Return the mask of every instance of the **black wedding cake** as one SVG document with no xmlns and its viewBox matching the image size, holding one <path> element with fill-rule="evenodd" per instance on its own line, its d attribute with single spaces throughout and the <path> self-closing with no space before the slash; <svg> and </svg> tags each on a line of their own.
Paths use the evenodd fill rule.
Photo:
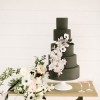
<svg viewBox="0 0 100 100">
<path fill-rule="evenodd" d="M 78 64 L 77 63 L 77 56 L 74 52 L 74 43 L 72 43 L 72 42 L 71 35 L 71 31 L 72 30 L 68 29 L 68 18 L 56 18 L 56 29 L 54 29 L 53 34 L 53 40 L 55 41 L 59 41 L 57 40 L 61 37 L 64 37 L 64 34 L 67 34 L 69 37 L 68 41 L 71 41 L 71 42 L 68 42 L 68 46 L 69 45 L 66 50 L 66 51 L 62 53 L 62 55 L 61 59 L 64 59 L 68 62 L 64 65 L 64 69 L 62 70 L 62 74 L 58 76 L 59 75 L 55 72 L 53 71 L 55 70 L 49 70 L 49 66 L 51 62 L 50 61 L 50 54 L 48 58 L 49 60 L 48 62 L 50 63 L 47 65 L 47 69 L 49 73 L 49 79 L 63 81 L 73 80 L 79 78 L 80 73 L 78 72 L 80 72 L 80 68 Z M 52 47 L 55 43 L 51 43 L 51 51 L 53 50 Z"/>
</svg>

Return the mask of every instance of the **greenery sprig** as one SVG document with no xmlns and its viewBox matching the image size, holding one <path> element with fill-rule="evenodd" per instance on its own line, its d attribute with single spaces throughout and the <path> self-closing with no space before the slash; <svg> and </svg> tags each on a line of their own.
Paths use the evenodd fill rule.
<svg viewBox="0 0 100 100">
<path fill-rule="evenodd" d="M 39 58 L 35 56 L 36 59 L 35 62 L 36 65 L 34 66 L 41 65 L 42 65 L 46 62 L 42 61 L 46 59 L 46 55 L 43 55 L 40 60 Z"/>
<path fill-rule="evenodd" d="M 13 73 L 15 73 L 15 69 L 14 71 L 13 68 L 7 68 L 0 76 L 0 86 L 3 85 L 4 80 L 11 76 L 12 76 Z"/>
</svg>

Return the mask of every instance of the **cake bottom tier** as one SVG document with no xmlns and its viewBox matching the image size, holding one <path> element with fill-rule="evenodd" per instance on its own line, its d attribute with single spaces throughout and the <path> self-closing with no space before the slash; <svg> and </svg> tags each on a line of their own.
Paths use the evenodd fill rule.
<svg viewBox="0 0 100 100">
<path fill-rule="evenodd" d="M 63 70 L 63 74 L 62 74 L 58 77 L 57 73 L 56 73 L 52 71 L 47 71 L 49 72 L 49 79 L 61 81 L 65 81 L 72 80 L 79 78 L 80 74 L 79 71 L 80 73 L 80 68 L 78 64 L 76 67 L 71 68 L 67 68 Z M 47 69 L 48 70 L 48 66 Z"/>
</svg>

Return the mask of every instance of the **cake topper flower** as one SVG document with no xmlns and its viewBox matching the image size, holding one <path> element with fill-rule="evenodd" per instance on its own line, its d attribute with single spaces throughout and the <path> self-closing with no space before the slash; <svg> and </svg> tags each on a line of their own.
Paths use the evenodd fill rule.
<svg viewBox="0 0 100 100">
<path fill-rule="evenodd" d="M 0 85 L 2 85 L 4 81 L 5 80 L 10 77 L 13 76 L 15 76 L 9 81 L 8 85 L 11 87 L 7 90 L 12 90 L 17 94 L 24 94 L 24 96 L 25 100 L 38 100 L 46 97 L 43 95 L 47 92 L 52 90 L 53 88 L 54 90 L 54 86 L 53 85 L 49 86 L 47 83 L 47 80 L 49 75 L 45 67 L 44 66 L 44 62 L 43 60 L 47 59 L 44 57 L 46 57 L 45 55 L 40 58 L 42 59 L 37 58 L 39 57 L 34 57 L 36 58 L 35 61 L 35 65 L 31 67 L 25 68 L 20 68 L 16 70 L 12 68 L 8 68 L 3 72 L 4 73 L 0 75 L 0 83 L 1 83 Z M 6 95 L 4 100 L 7 100 L 6 96 L 7 97 Z"/>
<path fill-rule="evenodd" d="M 56 42 L 51 49 L 52 49 L 50 55 L 50 60 L 49 58 L 50 62 L 50 63 L 48 67 L 49 67 L 49 70 L 53 70 L 54 72 L 58 74 L 58 76 L 61 75 L 65 65 L 66 65 L 67 62 L 66 59 L 63 58 L 62 60 L 63 52 L 64 52 L 68 49 L 66 48 L 69 47 L 69 43 L 72 41 L 69 41 L 69 36 L 66 32 L 64 35 L 64 38 L 62 35 L 59 39 L 58 37 L 58 41 L 56 41 Z"/>
</svg>

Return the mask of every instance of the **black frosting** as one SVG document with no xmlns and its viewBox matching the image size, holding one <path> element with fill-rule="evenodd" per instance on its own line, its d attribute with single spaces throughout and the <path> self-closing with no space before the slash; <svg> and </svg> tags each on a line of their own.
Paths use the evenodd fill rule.
<svg viewBox="0 0 100 100">
<path fill-rule="evenodd" d="M 67 47 L 65 52 L 63 52 L 63 56 L 69 56 L 74 55 L 74 45 L 70 45 L 69 43 L 69 47 Z"/>
<path fill-rule="evenodd" d="M 54 41 L 57 41 L 59 37 L 60 39 L 61 35 L 63 37 L 65 33 L 69 35 L 69 39 L 71 39 L 71 30 L 69 29 L 62 30 L 54 29 L 53 38 Z"/>
<path fill-rule="evenodd" d="M 49 75 L 50 73 L 49 79 L 55 80 L 62 81 L 74 80 L 78 78 L 79 78 L 80 74 L 79 71 L 80 73 L 80 68 L 78 64 L 76 67 L 71 68 L 67 68 L 62 71 L 63 75 L 62 73 L 58 78 L 58 74 L 52 71 L 49 71 Z"/>
<path fill-rule="evenodd" d="M 63 56 L 62 59 L 66 59 L 67 63 L 66 62 L 65 68 L 72 68 L 76 66 L 77 66 L 77 59 L 76 61 L 77 57 L 76 59 L 76 54 L 75 54 L 71 56 L 65 56 L 67 57 Z"/>
<path fill-rule="evenodd" d="M 56 18 L 56 29 L 59 30 L 67 29 L 68 27 L 68 18 Z"/>
<path fill-rule="evenodd" d="M 65 66 L 64 65 L 64 69 L 62 73 L 64 74 L 62 74 L 58 77 L 57 73 L 56 73 L 53 71 L 49 71 L 48 65 L 47 64 L 47 69 L 50 75 L 49 78 L 53 80 L 62 80 L 60 81 L 73 80 L 79 78 L 80 73 L 78 72 L 80 72 L 80 68 L 78 64 L 77 63 L 77 56 L 78 55 L 74 54 L 74 45 L 73 43 L 69 43 L 69 47 L 65 48 L 67 49 L 63 54 L 62 59 L 66 59 L 67 62 Z M 68 29 L 68 18 L 56 18 L 56 29 L 54 29 L 53 34 L 53 40 L 55 41 L 59 40 L 57 39 L 61 37 L 62 36 L 63 38 L 65 33 L 69 35 L 69 40 L 71 40 L 71 31 L 72 30 Z M 51 46 L 51 50 L 53 50 L 52 46 L 53 48 L 54 44 L 56 48 L 56 44 L 54 43 L 52 43 Z M 50 55 L 48 58 L 50 59 Z M 50 65 L 50 60 L 49 63 Z"/>
</svg>

